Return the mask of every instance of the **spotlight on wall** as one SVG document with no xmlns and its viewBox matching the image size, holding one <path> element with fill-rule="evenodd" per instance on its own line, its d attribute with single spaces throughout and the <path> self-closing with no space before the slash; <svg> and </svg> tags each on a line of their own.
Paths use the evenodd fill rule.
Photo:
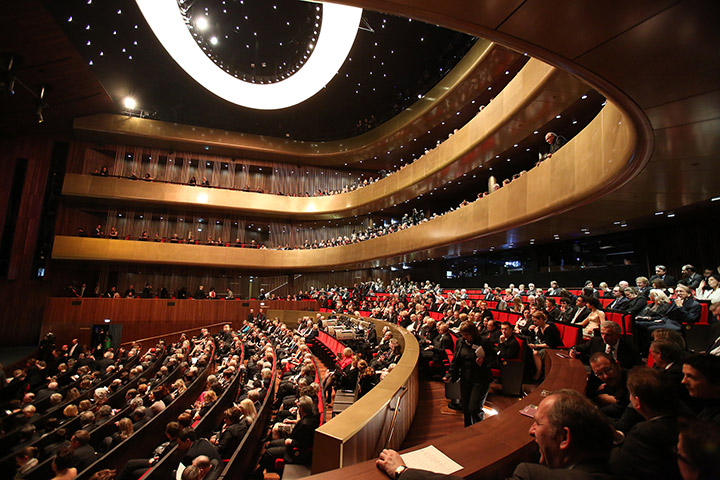
<svg viewBox="0 0 720 480">
<path fill-rule="evenodd" d="M 13 68 L 22 63 L 22 58 L 15 54 L 6 54 L 2 56 L 2 63 L 0 71 L 0 91 L 5 94 L 12 95 L 15 93 L 15 88 L 16 78 L 13 72 Z"/>
<path fill-rule="evenodd" d="M 39 93 L 36 104 L 35 117 L 37 123 L 44 123 L 43 110 L 49 105 L 45 101 L 45 96 L 48 86 L 43 84 L 39 86 Z"/>
</svg>

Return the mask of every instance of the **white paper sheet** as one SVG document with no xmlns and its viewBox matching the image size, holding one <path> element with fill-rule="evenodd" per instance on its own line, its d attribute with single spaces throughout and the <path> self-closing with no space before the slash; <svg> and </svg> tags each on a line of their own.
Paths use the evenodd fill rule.
<svg viewBox="0 0 720 480">
<path fill-rule="evenodd" d="M 402 454 L 401 456 L 406 465 L 411 468 L 426 470 L 431 471 L 435 473 L 448 475 L 456 472 L 464 468 L 432 445 L 418 450 Z"/>
</svg>

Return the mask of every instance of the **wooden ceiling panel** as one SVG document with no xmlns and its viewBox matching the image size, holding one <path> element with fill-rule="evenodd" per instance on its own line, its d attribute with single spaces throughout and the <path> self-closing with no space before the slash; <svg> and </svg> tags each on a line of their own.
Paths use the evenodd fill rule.
<svg viewBox="0 0 720 480">
<path fill-rule="evenodd" d="M 607 80 L 619 86 L 643 108 L 650 108 L 716 90 L 720 76 L 720 57 L 716 51 L 720 42 L 720 31 L 717 27 L 717 17 L 712 15 L 697 15 L 704 5 L 712 2 L 688 1 L 677 4 L 632 29 L 600 45 L 575 60 L 591 71 L 600 73 Z"/>
<path fill-rule="evenodd" d="M 621 33 L 673 4 L 676 0 L 635 0 L 631 2 L 624 0 L 607 0 L 600 2 L 553 0 L 527 0 L 497 31 L 521 38 L 549 49 L 567 58 L 572 59 Z M 582 29 L 567 26 L 583 25 Z"/>
<path fill-rule="evenodd" d="M 683 99 L 645 110 L 654 129 L 659 129 L 702 121 L 714 119 L 718 117 L 720 110 L 720 89 L 709 93 Z"/>
</svg>

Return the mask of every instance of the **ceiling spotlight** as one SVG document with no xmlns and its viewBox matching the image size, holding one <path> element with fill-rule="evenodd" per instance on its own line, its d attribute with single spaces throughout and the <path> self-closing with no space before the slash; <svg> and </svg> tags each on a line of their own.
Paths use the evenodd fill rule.
<svg viewBox="0 0 720 480">
<path fill-rule="evenodd" d="M 204 16 L 200 16 L 195 20 L 195 24 L 198 29 L 202 31 L 203 30 L 205 30 L 208 26 L 208 22 L 206 17 Z"/>
<path fill-rule="evenodd" d="M 125 97 L 123 101 L 123 104 L 125 108 L 130 109 L 135 109 L 136 105 L 136 102 L 134 98 L 130 97 Z"/>
<path fill-rule="evenodd" d="M 214 36 L 210 38 L 210 43 L 213 45 L 217 45 L 218 41 L 217 37 Z"/>
</svg>

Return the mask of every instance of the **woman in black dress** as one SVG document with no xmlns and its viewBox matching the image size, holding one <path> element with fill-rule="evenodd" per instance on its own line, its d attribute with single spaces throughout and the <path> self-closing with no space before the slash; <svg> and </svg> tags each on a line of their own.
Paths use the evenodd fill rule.
<svg viewBox="0 0 720 480">
<path fill-rule="evenodd" d="M 534 379 L 538 380 L 542 374 L 543 362 L 545 356 L 545 352 L 548 348 L 553 349 L 562 346 L 562 340 L 559 331 L 555 325 L 547 322 L 547 316 L 542 312 L 536 311 L 531 315 L 534 325 L 530 327 L 536 337 L 527 345 L 533 350 L 533 358 L 536 368 Z"/>
<path fill-rule="evenodd" d="M 464 423 L 466 427 L 484 420 L 483 406 L 488 393 L 489 386 L 492 378 L 489 361 L 496 358 L 495 347 L 489 340 L 480 336 L 475 324 L 465 320 L 460 326 L 460 332 L 463 338 L 457 341 L 452 362 L 446 375 L 442 380 L 446 383 L 460 379 L 461 403 L 464 414 Z"/>
</svg>

